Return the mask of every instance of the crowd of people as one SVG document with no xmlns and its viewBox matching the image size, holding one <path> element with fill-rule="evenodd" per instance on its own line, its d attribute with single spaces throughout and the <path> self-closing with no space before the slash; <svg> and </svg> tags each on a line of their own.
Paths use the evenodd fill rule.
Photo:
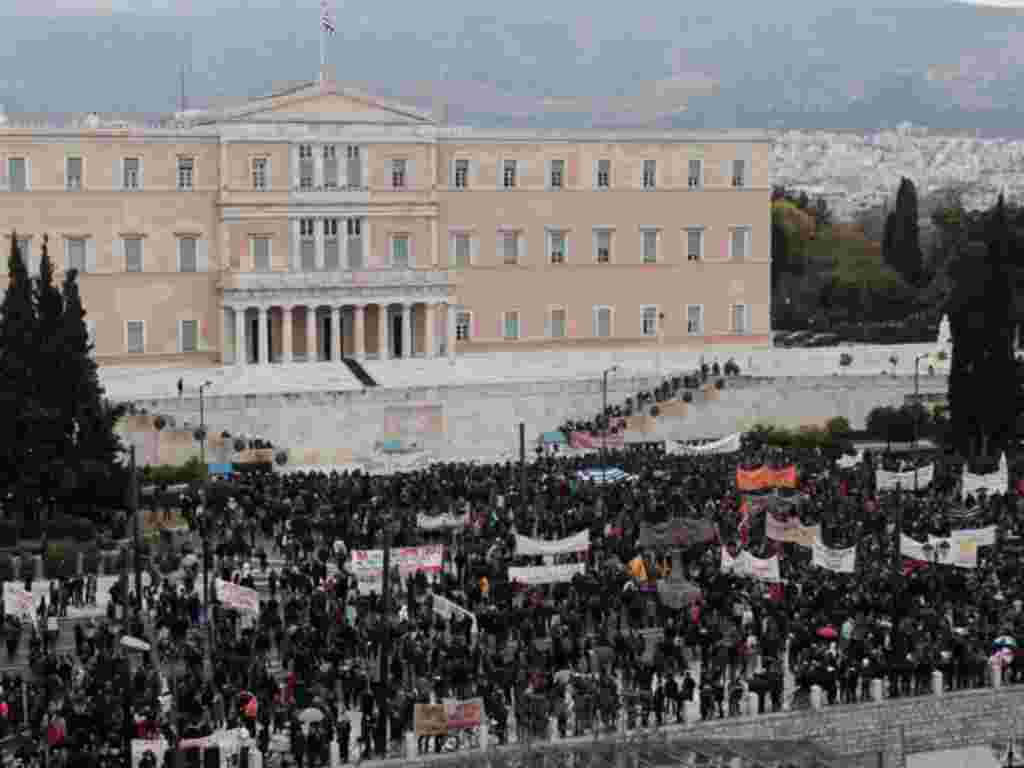
<svg viewBox="0 0 1024 768">
<path fill-rule="evenodd" d="M 1024 632 L 1024 586 L 1018 561 L 1024 499 L 1002 494 L 961 501 L 950 480 L 939 480 L 916 493 L 876 491 L 872 457 L 845 471 L 815 451 L 777 450 L 747 443 L 737 453 L 671 456 L 656 448 L 612 453 L 613 462 L 633 479 L 600 485 L 578 479 L 594 457 L 544 456 L 528 464 L 435 464 L 427 469 L 387 476 L 352 473 L 265 474 L 191 489 L 178 502 L 194 535 L 193 550 L 173 572 L 147 571 L 141 596 L 130 579 L 114 587 L 110 617 L 75 626 L 74 651 L 61 652 L 58 643 L 34 654 L 32 676 L 5 676 L 0 699 L 0 748 L 25 764 L 106 765 L 130 738 L 162 738 L 170 747 L 217 731 L 245 729 L 250 758 L 312 767 L 351 760 L 404 747 L 404 734 L 414 733 L 416 704 L 482 699 L 492 737 L 500 742 L 574 733 L 681 721 L 693 701 L 701 719 L 739 715 L 754 692 L 762 712 L 807 706 L 812 686 L 819 686 L 828 705 L 868 698 L 872 679 L 883 679 L 887 697 L 929 693 L 934 669 L 951 689 L 989 685 L 993 640 Z M 982 549 L 975 569 L 902 562 L 894 553 L 900 530 L 920 540 L 968 527 L 998 526 L 997 545 Z M 389 573 L 389 593 L 361 588 L 349 564 L 355 551 L 443 544 L 440 572 Z M 836 573 L 814 566 L 807 548 L 767 538 L 764 523 L 781 509 L 820 529 L 825 546 L 858 546 L 855 573 Z M 736 469 L 795 465 L 800 484 L 752 512 L 736 489 Z M 643 547 L 643 528 L 677 518 L 706 521 L 715 536 L 671 546 Z M 258 615 L 217 607 L 207 615 L 205 596 L 215 577 L 260 590 Z M 722 551 L 780 556 L 781 580 L 766 582 L 722 571 Z M 515 535 L 558 541 L 585 530 L 590 534 L 585 552 L 542 556 L 518 555 Z M 569 582 L 527 585 L 509 579 L 509 568 L 583 563 L 584 569 Z M 692 584 L 691 599 L 682 607 L 663 598 L 657 584 L 672 576 Z M 414 741 L 421 752 L 467 747 L 459 736 L 421 735 Z M 445 619 L 436 611 L 435 594 L 463 609 Z M 1018 680 L 1022 670 L 1007 656 L 1007 679 Z M 124 642 L 125 635 L 142 641 L 140 652 Z M 443 515 L 454 523 L 445 527 L 428 524 Z"/>
</svg>

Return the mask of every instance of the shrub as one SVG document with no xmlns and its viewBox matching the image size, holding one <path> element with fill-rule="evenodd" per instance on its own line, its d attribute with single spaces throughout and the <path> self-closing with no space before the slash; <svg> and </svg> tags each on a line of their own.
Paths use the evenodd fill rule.
<svg viewBox="0 0 1024 768">
<path fill-rule="evenodd" d="M 839 362 L 840 366 L 847 367 L 853 364 L 853 360 L 852 355 L 844 351 L 840 356 Z"/>
<path fill-rule="evenodd" d="M 686 391 L 683 395 L 683 401 L 687 403 L 692 403 L 693 399 L 693 395 L 692 392 Z"/>
<path fill-rule="evenodd" d="M 828 420 L 826 424 L 826 431 L 831 435 L 835 437 L 848 435 L 851 431 L 851 426 L 848 420 L 844 417 L 835 417 Z"/>
</svg>

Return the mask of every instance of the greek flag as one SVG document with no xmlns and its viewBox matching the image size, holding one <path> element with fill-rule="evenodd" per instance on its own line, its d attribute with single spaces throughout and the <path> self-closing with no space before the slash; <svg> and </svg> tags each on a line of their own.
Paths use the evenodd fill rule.
<svg viewBox="0 0 1024 768">
<path fill-rule="evenodd" d="M 321 14 L 320 21 L 322 29 L 330 34 L 334 34 L 336 30 L 335 25 L 332 19 L 328 8 L 328 4 L 327 0 L 321 0 Z"/>
<path fill-rule="evenodd" d="M 595 469 L 582 470 L 576 473 L 579 480 L 586 482 L 592 482 L 600 484 L 607 483 L 614 483 L 622 481 L 635 479 L 634 476 L 627 473 L 620 468 L 608 468 L 607 470 Z"/>
</svg>

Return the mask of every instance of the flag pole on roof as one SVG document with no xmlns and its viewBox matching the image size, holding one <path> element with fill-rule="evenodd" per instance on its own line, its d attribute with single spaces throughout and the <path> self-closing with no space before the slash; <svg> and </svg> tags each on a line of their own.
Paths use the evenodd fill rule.
<svg viewBox="0 0 1024 768">
<path fill-rule="evenodd" d="M 319 79 L 321 84 L 326 83 L 327 73 L 326 35 L 335 33 L 336 28 L 328 7 L 328 0 L 320 0 L 320 75 Z"/>
</svg>

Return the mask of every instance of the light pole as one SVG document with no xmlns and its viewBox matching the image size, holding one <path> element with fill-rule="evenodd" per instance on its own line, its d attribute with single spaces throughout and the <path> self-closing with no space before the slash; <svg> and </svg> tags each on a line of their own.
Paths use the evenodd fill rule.
<svg viewBox="0 0 1024 768">
<path fill-rule="evenodd" d="M 915 367 L 914 382 L 915 392 L 914 397 L 913 430 L 913 447 L 915 455 L 914 486 L 915 495 L 918 491 L 918 475 L 916 451 L 918 446 L 919 434 L 920 396 L 919 387 L 919 365 L 920 361 L 928 357 L 928 353 L 923 353 L 914 357 L 914 363 Z"/>
<path fill-rule="evenodd" d="M 613 365 L 602 372 L 602 412 L 601 416 L 602 422 L 602 430 L 601 434 L 602 438 L 601 451 L 602 473 L 602 484 L 606 483 L 607 465 L 607 435 L 609 423 L 607 416 L 607 395 L 608 375 L 618 371 L 618 365 Z"/>
<path fill-rule="evenodd" d="M 206 381 L 199 387 L 200 405 L 200 431 L 201 463 L 205 472 L 207 467 L 206 458 L 206 438 L 205 419 L 204 396 L 204 389 L 212 385 L 212 381 Z"/>
</svg>

